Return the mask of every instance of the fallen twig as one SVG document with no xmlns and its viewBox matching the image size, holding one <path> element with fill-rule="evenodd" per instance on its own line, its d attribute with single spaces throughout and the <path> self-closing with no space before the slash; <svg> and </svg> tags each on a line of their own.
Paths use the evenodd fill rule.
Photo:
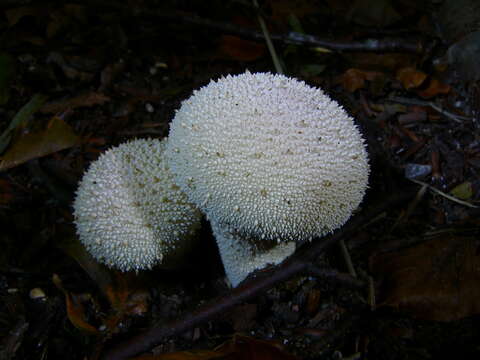
<svg viewBox="0 0 480 360">
<path fill-rule="evenodd" d="M 431 46 L 423 43 L 420 39 L 388 38 L 377 39 L 371 38 L 359 41 L 334 41 L 323 39 L 312 35 L 295 32 L 290 32 L 287 34 L 269 34 L 271 41 L 302 46 L 316 47 L 339 52 L 373 52 L 377 53 L 394 52 L 422 53 Z M 229 34 L 252 40 L 264 42 L 265 38 L 263 33 L 229 23 L 221 22 L 203 18 L 193 14 L 175 11 L 170 11 L 151 9 L 146 10 L 140 9 L 132 11 L 131 7 L 117 2 L 108 1 L 104 5 L 112 7 L 122 11 L 130 18 L 133 16 L 151 18 L 174 22 L 194 25 L 220 31 L 224 34 Z"/>
<path fill-rule="evenodd" d="M 453 196 L 445 193 L 435 188 L 424 182 L 418 180 L 412 179 L 408 179 L 411 181 L 420 185 L 425 186 L 432 191 L 443 197 L 448 199 L 459 204 L 472 208 L 478 208 L 480 207 L 470 203 L 471 202 L 464 201 Z"/>
<path fill-rule="evenodd" d="M 394 96 L 387 99 L 388 101 L 395 102 L 403 104 L 411 105 L 426 106 L 430 107 L 439 113 L 445 116 L 458 123 L 462 123 L 467 120 L 471 121 L 473 118 L 458 115 L 447 111 L 442 108 L 433 102 L 420 100 L 416 99 L 412 99 L 401 97 L 396 97 Z"/>
</svg>

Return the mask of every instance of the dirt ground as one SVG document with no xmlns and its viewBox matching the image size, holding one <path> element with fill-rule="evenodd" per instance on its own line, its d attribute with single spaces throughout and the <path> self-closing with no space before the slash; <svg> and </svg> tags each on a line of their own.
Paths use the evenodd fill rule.
<svg viewBox="0 0 480 360">
<path fill-rule="evenodd" d="M 49 1 L 5 1 L 0 11 L 1 46 L 0 66 L 0 359 L 117 359 L 135 355 L 137 359 L 395 359 L 478 358 L 480 354 L 480 302 L 479 199 L 480 144 L 478 96 L 477 22 L 466 0 L 453 12 L 452 1 L 368 0 L 346 1 L 264 0 L 257 7 L 249 1 Z M 175 111 L 193 90 L 230 73 L 277 71 L 265 38 L 271 39 L 284 74 L 321 88 L 350 113 L 367 141 L 371 170 L 367 195 L 350 223 L 333 235 L 332 245 L 320 250 L 310 265 L 317 270 L 285 275 L 288 265 L 257 276 L 243 289 L 232 291 L 227 284 L 218 252 L 207 221 L 203 221 L 197 247 L 181 269 L 168 271 L 157 268 L 136 274 L 111 270 L 93 260 L 79 242 L 73 221 L 72 204 L 78 183 L 89 164 L 108 148 L 136 138 L 165 138 Z M 276 280 L 270 285 L 257 285 L 271 274 Z M 300 250 L 307 254 L 316 244 L 305 244 Z M 151 336 L 151 329 L 162 329 L 164 335 Z M 269 33 L 262 32 L 259 17 L 264 21 Z"/>
</svg>

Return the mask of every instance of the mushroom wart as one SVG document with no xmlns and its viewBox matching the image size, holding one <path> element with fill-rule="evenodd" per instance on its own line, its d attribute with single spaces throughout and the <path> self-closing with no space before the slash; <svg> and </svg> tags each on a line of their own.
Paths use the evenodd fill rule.
<svg viewBox="0 0 480 360">
<path fill-rule="evenodd" d="M 106 152 L 93 162 L 79 184 L 74 205 L 74 217 L 80 239 L 90 253 L 98 260 L 123 271 L 146 269 L 158 264 L 169 264 L 190 246 L 193 233 L 200 223 L 201 214 L 196 207 L 188 202 L 186 196 L 173 181 L 173 177 L 164 158 L 166 141 L 140 139 L 125 143 Z"/>
<path fill-rule="evenodd" d="M 344 224 L 361 202 L 367 187 L 369 170 L 368 159 L 363 138 L 353 120 L 339 104 L 332 100 L 320 89 L 309 86 L 301 81 L 281 75 L 247 72 L 239 75 L 221 78 L 196 91 L 182 105 L 171 124 L 166 156 L 177 183 L 192 202 L 206 214 L 216 233 L 223 233 L 229 239 L 235 238 L 244 245 L 226 246 L 218 245 L 223 259 L 232 258 L 231 253 L 238 253 L 239 246 L 250 254 L 250 259 L 238 259 L 238 267 L 243 267 L 248 262 L 253 264 L 250 271 L 279 261 L 278 253 L 285 257 L 295 251 L 293 246 L 284 247 L 284 251 L 275 250 L 277 244 L 297 243 L 327 234 Z M 266 254 L 271 252 L 275 254 L 270 260 Z M 241 276 L 231 283 L 239 283 Z M 251 261 L 261 256 L 262 261 Z M 235 269 L 226 272 L 235 273 Z"/>
</svg>

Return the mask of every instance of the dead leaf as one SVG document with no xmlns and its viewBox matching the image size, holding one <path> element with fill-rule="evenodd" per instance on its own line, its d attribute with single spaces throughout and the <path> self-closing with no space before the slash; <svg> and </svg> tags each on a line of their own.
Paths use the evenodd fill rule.
<svg viewBox="0 0 480 360">
<path fill-rule="evenodd" d="M 66 302 L 67 315 L 72 324 L 78 329 L 86 332 L 92 334 L 98 334 L 99 331 L 93 326 L 86 321 L 85 309 L 79 297 L 70 293 L 64 289 L 60 278 L 57 274 L 53 274 L 52 280 L 59 290 L 60 290 L 64 293 Z"/>
<path fill-rule="evenodd" d="M 5 206 L 9 204 L 14 198 L 13 191 L 10 183 L 8 180 L 0 178 L 0 206 Z"/>
<path fill-rule="evenodd" d="M 10 94 L 10 82 L 14 75 L 15 71 L 15 61 L 13 57 L 9 54 L 5 53 L 0 53 L 0 106 L 4 105 L 8 102 Z"/>
<path fill-rule="evenodd" d="M 391 25 L 401 20 L 401 16 L 392 5 L 392 0 L 356 0 L 352 6 L 349 14 L 354 23 L 366 26 L 382 27 Z"/>
<path fill-rule="evenodd" d="M 450 92 L 450 86 L 446 84 L 442 83 L 438 80 L 434 78 L 432 78 L 429 83 L 427 89 L 416 92 L 422 97 L 425 98 L 431 98 L 436 96 L 437 95 L 442 94 L 446 94 Z"/>
<path fill-rule="evenodd" d="M 117 271 L 111 270 L 96 261 L 88 252 L 75 236 L 73 227 L 59 228 L 60 237 L 59 246 L 80 265 L 97 285 L 109 302 L 111 307 L 108 315 L 102 322 L 111 333 L 117 332 L 119 323 L 124 320 L 126 316 L 137 315 L 142 315 L 148 311 L 148 304 L 149 296 L 147 291 L 142 288 L 136 274 L 121 273 Z"/>
<path fill-rule="evenodd" d="M 132 358 L 132 360 L 208 360 L 221 358 L 224 359 L 226 354 L 212 350 L 199 350 L 195 351 L 186 351 L 170 353 L 155 355 L 145 355 Z"/>
<path fill-rule="evenodd" d="M 417 88 L 424 82 L 427 77 L 427 74 L 412 67 L 403 67 L 397 71 L 396 79 L 401 82 L 405 89 Z"/>
<path fill-rule="evenodd" d="M 319 9 L 311 1 L 307 0 L 269 0 L 264 3 L 270 7 L 271 11 L 271 20 L 275 22 L 287 25 L 288 20 L 290 15 L 293 15 L 300 20 L 307 15 L 315 13 Z"/>
<path fill-rule="evenodd" d="M 343 86 L 347 91 L 352 92 L 365 87 L 365 77 L 361 71 L 356 69 L 349 69 L 342 75 L 341 80 Z"/>
<path fill-rule="evenodd" d="M 32 115 L 43 105 L 47 98 L 46 96 L 39 94 L 35 94 L 29 102 L 20 109 L 11 121 L 8 126 L 0 136 L 0 154 L 6 149 L 9 144 L 14 132 L 20 128 L 20 127 L 25 125 Z"/>
<path fill-rule="evenodd" d="M 39 8 L 27 6 L 22 6 L 24 7 L 20 7 L 9 9 L 5 11 L 5 15 L 7 19 L 8 26 L 11 27 L 18 23 L 23 17 L 28 16 L 36 17 L 39 16 L 43 16 L 45 11 L 47 11 L 47 8 L 43 11 Z"/>
<path fill-rule="evenodd" d="M 235 335 L 232 340 L 222 345 L 215 350 L 230 354 L 224 358 L 227 360 L 297 360 L 298 358 L 284 350 L 283 346 L 278 343 L 273 341 L 259 340 L 251 337 L 240 335 Z"/>
<path fill-rule="evenodd" d="M 266 51 L 264 44 L 242 39 L 238 37 L 230 35 L 222 35 L 220 39 L 219 52 L 231 58 L 239 61 L 243 61 L 247 62 L 256 60 L 261 57 L 265 55 Z"/>
<path fill-rule="evenodd" d="M 236 332 L 244 332 L 249 330 L 254 327 L 255 322 L 255 318 L 257 315 L 257 304 L 242 304 L 237 306 L 231 311 L 230 316 L 232 322 L 233 328 Z"/>
<path fill-rule="evenodd" d="M 384 287 L 380 294 L 383 306 L 388 306 L 409 312 L 414 316 L 423 319 L 442 321 L 452 321 L 480 313 L 480 265 L 479 242 L 472 238 L 459 237 L 449 234 L 445 234 L 436 238 L 407 249 L 392 253 L 376 255 L 370 259 L 370 267 L 377 277 L 383 277 Z"/>
<path fill-rule="evenodd" d="M 59 113 L 81 107 L 90 107 L 96 105 L 102 105 L 110 100 L 110 98 L 102 93 L 94 92 L 89 92 L 91 93 L 82 94 L 71 98 L 58 101 L 53 101 L 46 104 L 40 109 L 40 113 Z"/>
<path fill-rule="evenodd" d="M 221 358 L 224 360 L 298 360 L 298 358 L 286 352 L 281 345 L 276 342 L 272 341 L 259 340 L 251 337 L 240 335 L 235 335 L 233 339 L 221 345 L 214 350 L 185 351 L 158 355 L 146 355 L 133 358 L 136 360 L 207 360 Z"/>
<path fill-rule="evenodd" d="M 345 89 L 350 92 L 354 92 L 355 90 L 360 89 L 365 87 L 365 80 L 373 81 L 380 77 L 384 76 L 382 73 L 374 71 L 369 71 L 352 68 L 349 69 L 341 76 L 340 81 Z"/>
<path fill-rule="evenodd" d="M 61 248 L 65 253 L 76 261 L 97 285 L 104 295 L 107 295 L 108 288 L 114 281 L 110 270 L 105 266 L 96 261 L 93 257 L 80 242 L 77 237 L 74 227 L 65 225 L 57 228 L 58 237 L 57 246 Z"/>
<path fill-rule="evenodd" d="M 70 126 L 61 119 L 57 117 L 53 117 L 49 122 L 46 128 L 38 132 L 23 134 L 16 141 L 7 151 L 4 155 L 0 157 L 0 171 L 8 169 L 19 165 L 29 160 L 48 155 L 73 146 L 79 143 L 79 137 L 75 134 Z"/>
</svg>

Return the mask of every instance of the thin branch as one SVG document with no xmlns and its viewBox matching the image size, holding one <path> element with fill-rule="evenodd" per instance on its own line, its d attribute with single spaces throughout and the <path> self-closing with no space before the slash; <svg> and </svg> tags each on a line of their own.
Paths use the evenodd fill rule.
<svg viewBox="0 0 480 360">
<path fill-rule="evenodd" d="M 302 246 L 297 253 L 282 263 L 268 271 L 255 272 L 254 277 L 250 277 L 238 287 L 233 289 L 226 294 L 215 299 L 201 306 L 197 310 L 167 324 L 157 324 L 144 332 L 118 345 L 104 354 L 103 359 L 114 360 L 126 359 L 140 353 L 147 351 L 160 342 L 163 338 L 179 334 L 223 314 L 234 306 L 249 299 L 290 278 L 302 272 L 315 271 L 311 264 L 328 246 L 349 235 L 365 223 L 387 209 L 393 208 L 411 198 L 413 191 L 403 191 L 385 200 L 377 207 L 369 212 L 367 216 L 356 215 L 341 229 L 332 235 Z"/>
<path fill-rule="evenodd" d="M 257 0 L 252 0 L 254 6 L 257 11 L 257 17 L 261 27 L 263 35 L 264 35 L 266 43 L 274 64 L 275 69 L 278 74 L 284 74 L 284 69 L 283 69 L 277 54 L 274 46 L 271 40 L 270 35 L 264 20 L 262 16 L 259 11 L 259 6 Z"/>
<path fill-rule="evenodd" d="M 426 183 L 419 180 L 412 179 L 408 179 L 411 181 L 420 185 L 425 186 L 432 191 L 445 198 L 462 205 L 472 208 L 479 208 L 479 206 L 469 203 L 471 202 L 464 201 L 453 196 L 445 193 Z"/>
<path fill-rule="evenodd" d="M 348 272 L 351 276 L 356 277 L 357 277 L 357 275 L 350 255 L 345 243 L 344 239 L 340 239 L 339 243 L 342 254 L 342 255 L 347 266 Z"/>
<path fill-rule="evenodd" d="M 339 52 L 374 52 L 378 53 L 395 52 L 422 53 L 426 48 L 420 39 L 391 38 L 375 39 L 371 38 L 360 41 L 335 41 L 323 39 L 312 35 L 295 32 L 290 32 L 287 34 L 269 34 L 270 39 L 275 42 L 304 46 L 317 47 Z M 180 22 L 192 25 L 200 26 L 248 39 L 262 42 L 266 40 L 264 35 L 260 32 L 231 24 L 207 19 L 194 15 L 186 13 L 172 12 L 150 10 L 145 12 L 141 11 L 133 15 L 159 19 L 178 23 Z M 128 15 L 131 16 L 131 11 Z"/>
<path fill-rule="evenodd" d="M 472 118 L 458 115 L 447 111 L 437 105 L 433 102 L 407 98 L 402 97 L 398 97 L 392 96 L 386 100 L 393 102 L 397 102 L 402 104 L 413 105 L 426 106 L 430 107 L 439 113 L 445 116 L 458 123 L 462 123 L 466 120 L 472 120 Z"/>
<path fill-rule="evenodd" d="M 340 273 L 334 270 L 330 269 L 323 269 L 316 266 L 312 264 L 308 264 L 305 272 L 312 276 L 318 277 L 323 280 L 333 282 L 333 283 L 346 286 L 350 288 L 360 289 L 365 287 L 365 282 L 352 275 L 344 273 Z"/>
</svg>

